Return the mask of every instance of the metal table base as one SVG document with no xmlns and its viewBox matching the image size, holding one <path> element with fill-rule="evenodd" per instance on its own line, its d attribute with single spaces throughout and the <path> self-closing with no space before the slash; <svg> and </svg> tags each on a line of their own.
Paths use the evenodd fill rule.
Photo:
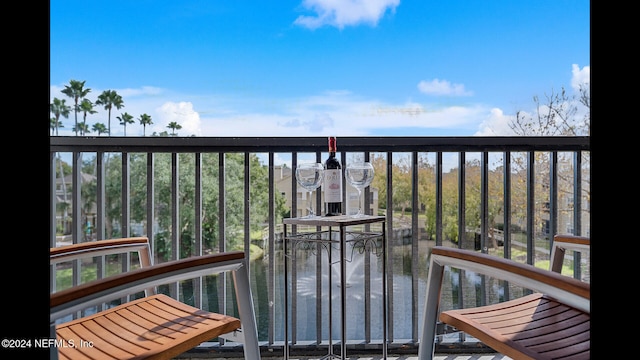
<svg viewBox="0 0 640 360">
<path fill-rule="evenodd" d="M 388 317 L 387 310 L 387 276 L 386 231 L 386 218 L 382 216 L 374 216 L 366 215 L 359 217 L 355 217 L 348 215 L 341 216 L 306 218 L 288 218 L 283 220 L 284 227 L 283 234 L 284 268 L 284 301 L 285 305 L 284 316 L 284 359 L 289 360 L 289 303 L 288 269 L 289 265 L 288 242 L 292 240 L 292 251 L 295 251 L 295 243 L 300 242 L 315 242 L 327 244 L 329 260 L 329 297 L 328 301 L 329 311 L 329 353 L 320 359 L 346 359 L 346 293 L 347 284 L 346 277 L 346 255 L 347 233 L 346 228 L 350 226 L 377 223 L 381 223 L 382 231 L 378 233 L 350 232 L 352 233 L 363 234 L 372 238 L 382 238 L 382 259 L 383 263 L 382 292 L 383 340 L 382 344 L 383 358 L 387 358 Z M 340 253 L 340 278 L 341 306 L 341 351 L 339 355 L 333 353 L 332 334 L 332 315 L 331 256 L 332 243 L 339 243 Z M 320 235 L 323 231 L 307 233 L 301 235 L 297 234 L 292 236 L 287 236 L 287 225 L 300 225 L 322 227 L 328 227 L 328 239 L 322 239 Z M 333 240 L 333 228 L 338 228 L 339 240 Z"/>
</svg>

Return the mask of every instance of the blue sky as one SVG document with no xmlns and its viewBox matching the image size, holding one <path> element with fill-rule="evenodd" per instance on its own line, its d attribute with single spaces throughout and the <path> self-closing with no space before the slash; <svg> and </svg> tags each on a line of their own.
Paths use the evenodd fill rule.
<svg viewBox="0 0 640 360">
<path fill-rule="evenodd" d="M 111 113 L 112 136 L 122 136 L 124 130 L 115 117 L 126 111 L 137 121 L 127 127 L 127 136 L 142 136 L 142 127 L 137 120 L 144 112 L 153 118 L 145 133 L 168 131 L 167 124 L 174 121 L 182 125 L 179 136 L 438 136 L 511 135 L 508 123 L 518 111 L 534 111 L 534 98 L 565 88 L 571 93 L 578 84 L 590 82 L 590 2 L 585 0 L 548 0 L 526 1 L 502 0 L 340 0 L 216 1 L 114 0 L 106 3 L 74 0 L 50 0 L 50 99 L 57 97 L 72 105 L 74 101 L 60 92 L 71 79 L 84 81 L 92 102 L 104 90 L 116 90 L 123 98 L 125 107 Z M 87 116 L 87 124 L 107 123 L 107 111 L 97 106 L 98 113 Z M 74 113 L 62 121 L 61 135 L 73 135 Z"/>
</svg>

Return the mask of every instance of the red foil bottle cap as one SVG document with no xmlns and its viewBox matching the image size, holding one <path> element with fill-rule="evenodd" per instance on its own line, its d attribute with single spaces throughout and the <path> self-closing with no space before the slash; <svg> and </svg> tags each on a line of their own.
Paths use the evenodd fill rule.
<svg viewBox="0 0 640 360">
<path fill-rule="evenodd" d="M 330 152 L 335 152 L 337 148 L 336 143 L 336 137 L 332 136 L 331 136 L 329 137 L 328 138 L 328 147 Z"/>
</svg>

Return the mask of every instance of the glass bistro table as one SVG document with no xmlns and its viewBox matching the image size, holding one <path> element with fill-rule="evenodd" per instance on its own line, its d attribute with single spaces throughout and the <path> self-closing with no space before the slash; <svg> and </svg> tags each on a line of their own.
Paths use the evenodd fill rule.
<svg viewBox="0 0 640 360">
<path fill-rule="evenodd" d="M 302 218 L 287 218 L 283 220 L 284 279 L 285 283 L 284 296 L 285 315 L 284 322 L 284 359 L 289 360 L 289 294 L 288 273 L 289 261 L 298 246 L 306 246 L 318 244 L 328 252 L 329 262 L 329 283 L 331 283 L 331 252 L 335 247 L 339 247 L 340 257 L 340 305 L 341 351 L 339 355 L 333 354 L 331 314 L 332 304 L 332 286 L 329 284 L 328 306 L 329 306 L 329 342 L 328 353 L 324 358 L 331 359 L 335 358 L 346 359 L 346 293 L 347 283 L 346 278 L 347 244 L 366 249 L 374 249 L 376 255 L 382 256 L 382 266 L 383 270 L 382 283 L 382 306 L 383 340 L 382 344 L 383 358 L 387 358 L 387 337 L 388 332 L 387 315 L 387 293 L 386 222 L 385 216 L 375 216 L 367 215 L 360 217 L 355 217 L 348 215 L 321 217 L 308 219 Z M 363 231 L 353 231 L 346 228 L 358 225 L 366 229 L 371 223 L 381 223 L 381 231 L 377 232 Z M 288 232 L 288 226 L 294 225 L 315 226 L 319 230 L 310 232 Z"/>
</svg>

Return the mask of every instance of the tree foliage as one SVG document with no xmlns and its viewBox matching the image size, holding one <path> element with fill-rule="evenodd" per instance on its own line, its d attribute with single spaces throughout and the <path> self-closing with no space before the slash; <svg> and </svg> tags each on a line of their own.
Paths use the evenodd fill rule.
<svg viewBox="0 0 640 360">
<path fill-rule="evenodd" d="M 110 135 L 111 131 L 111 114 L 113 107 L 120 109 L 124 106 L 124 102 L 121 96 L 114 90 L 104 90 L 98 97 L 95 103 L 97 105 L 103 105 L 104 109 L 108 111 L 108 124 L 107 131 Z"/>
<path fill-rule="evenodd" d="M 138 118 L 139 123 L 143 126 L 143 136 L 146 136 L 146 126 L 149 125 L 153 124 L 151 116 L 145 113 Z"/>
<path fill-rule="evenodd" d="M 119 116 L 115 117 L 120 121 L 121 126 L 122 124 L 124 128 L 124 136 L 126 136 L 126 127 L 129 123 L 130 124 L 134 123 L 133 117 L 134 116 L 126 112 L 124 112 Z"/>
<path fill-rule="evenodd" d="M 81 128 L 78 125 L 77 115 L 80 110 L 79 105 L 81 101 L 91 90 L 90 88 L 85 88 L 84 86 L 86 81 L 80 81 L 71 79 L 69 85 L 65 85 L 65 88 L 61 92 L 74 100 L 74 111 L 75 119 L 74 130 L 77 136 Z"/>
<path fill-rule="evenodd" d="M 50 106 L 50 111 L 55 116 L 51 120 L 51 124 L 52 130 L 55 130 L 55 135 L 58 136 L 58 129 L 63 126 L 60 117 L 68 118 L 71 108 L 70 106 L 66 105 L 66 100 L 62 99 L 54 98 Z"/>
<path fill-rule="evenodd" d="M 195 226 L 196 192 L 195 183 L 196 154 L 175 154 L 158 153 L 153 155 L 154 203 L 154 219 L 147 219 L 147 154 L 133 153 L 129 155 L 129 198 L 130 224 L 142 224 L 142 230 L 146 229 L 148 221 L 153 222 L 155 244 L 154 252 L 160 261 L 170 260 L 175 252 L 180 259 L 193 255 L 196 249 Z M 220 224 L 225 223 L 224 245 L 227 250 L 241 248 L 244 243 L 245 231 L 244 223 L 245 185 L 244 177 L 245 159 L 244 154 L 230 153 L 224 155 L 224 171 L 220 175 L 219 154 L 202 154 L 200 168 L 202 172 L 202 238 L 204 251 L 217 252 L 222 246 L 219 232 Z M 105 238 L 122 237 L 123 208 L 122 199 L 122 154 L 110 154 L 105 171 Z M 249 176 L 249 232 L 259 232 L 268 223 L 268 168 L 261 164 L 256 154 L 250 154 L 248 158 Z M 87 216 L 96 202 L 96 180 L 82 185 L 83 216 Z M 276 222 L 280 222 L 286 212 L 284 199 L 279 192 L 275 192 Z M 220 219 L 219 177 L 224 176 L 225 215 Z M 95 158 L 83 161 L 83 173 L 90 173 L 94 171 Z M 173 169 L 178 172 L 178 184 L 171 183 Z M 174 235 L 178 238 L 179 248 L 174 250 L 171 246 Z M 174 228 L 173 209 L 178 211 L 177 227 Z M 178 191 L 174 200 L 173 192 L 176 187 Z"/>
</svg>

